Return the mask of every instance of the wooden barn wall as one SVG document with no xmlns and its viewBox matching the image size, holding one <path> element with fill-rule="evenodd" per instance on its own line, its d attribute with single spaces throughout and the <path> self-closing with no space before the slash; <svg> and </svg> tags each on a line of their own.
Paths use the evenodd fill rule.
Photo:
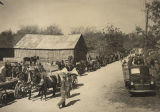
<svg viewBox="0 0 160 112">
<path fill-rule="evenodd" d="M 73 51 L 75 50 L 68 50 L 70 49 L 66 50 L 46 50 L 40 49 L 42 50 L 37 50 L 31 49 L 33 50 L 29 49 L 15 49 L 15 57 L 18 58 L 29 57 L 34 56 L 38 56 L 42 59 L 46 59 L 51 61 L 64 60 L 68 59 L 68 56 L 73 56 L 74 58 L 74 53 Z"/>
<path fill-rule="evenodd" d="M 81 36 L 77 44 L 76 45 L 74 53 L 74 58 L 75 62 L 81 61 L 82 60 L 86 60 L 87 51 L 87 47 L 85 43 L 84 38 Z"/>
</svg>

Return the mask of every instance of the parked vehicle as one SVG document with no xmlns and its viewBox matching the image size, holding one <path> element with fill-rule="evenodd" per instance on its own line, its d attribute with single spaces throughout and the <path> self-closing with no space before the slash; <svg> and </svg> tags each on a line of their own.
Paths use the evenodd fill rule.
<svg viewBox="0 0 160 112">
<path fill-rule="evenodd" d="M 125 85 L 128 89 L 129 93 L 132 95 L 136 93 L 154 93 L 155 95 L 155 90 L 156 84 L 153 77 L 149 74 L 149 67 L 144 65 L 134 65 L 130 66 L 123 66 L 123 72 Z"/>
</svg>

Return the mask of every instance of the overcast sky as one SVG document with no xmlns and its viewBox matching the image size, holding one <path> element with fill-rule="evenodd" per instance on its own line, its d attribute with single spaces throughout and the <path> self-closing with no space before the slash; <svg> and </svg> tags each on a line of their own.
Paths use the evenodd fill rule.
<svg viewBox="0 0 160 112">
<path fill-rule="evenodd" d="M 20 28 L 21 25 L 37 25 L 41 27 L 44 27 L 49 25 L 56 24 L 60 26 L 64 32 L 69 32 L 70 27 L 83 26 L 95 26 L 99 28 L 101 28 L 108 24 L 112 24 L 118 27 L 124 32 L 128 33 L 134 31 L 136 25 L 140 26 L 144 29 L 145 20 L 145 16 L 143 11 L 144 7 L 144 0 L 0 0 L 5 4 L 4 6 L 0 5 L 0 31 L 11 29 L 15 31 Z"/>
</svg>

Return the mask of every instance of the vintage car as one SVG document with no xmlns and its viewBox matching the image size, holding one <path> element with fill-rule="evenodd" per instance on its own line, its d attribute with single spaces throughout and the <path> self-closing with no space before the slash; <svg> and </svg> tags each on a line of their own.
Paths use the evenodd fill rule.
<svg viewBox="0 0 160 112">
<path fill-rule="evenodd" d="M 128 89 L 130 94 L 132 95 L 136 93 L 145 93 L 147 92 L 156 94 L 155 93 L 155 88 L 156 84 L 153 77 L 149 74 L 149 67 L 144 65 L 134 65 L 130 66 L 123 66 L 124 79 L 125 85 Z"/>
</svg>

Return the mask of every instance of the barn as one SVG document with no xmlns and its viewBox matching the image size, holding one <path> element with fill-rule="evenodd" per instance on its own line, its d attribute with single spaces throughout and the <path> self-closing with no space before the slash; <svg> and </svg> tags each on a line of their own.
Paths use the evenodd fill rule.
<svg viewBox="0 0 160 112">
<path fill-rule="evenodd" d="M 21 39 L 14 47 L 14 54 L 15 58 L 21 58 L 21 59 L 25 57 L 38 56 L 41 58 L 39 59 L 45 59 L 51 61 L 63 60 L 67 60 L 69 56 L 72 56 L 74 58 L 75 62 L 82 60 L 86 60 L 87 48 L 83 37 L 81 34 L 69 35 L 49 35 L 31 34 L 26 34 L 25 36 L 21 38 Z"/>
</svg>

